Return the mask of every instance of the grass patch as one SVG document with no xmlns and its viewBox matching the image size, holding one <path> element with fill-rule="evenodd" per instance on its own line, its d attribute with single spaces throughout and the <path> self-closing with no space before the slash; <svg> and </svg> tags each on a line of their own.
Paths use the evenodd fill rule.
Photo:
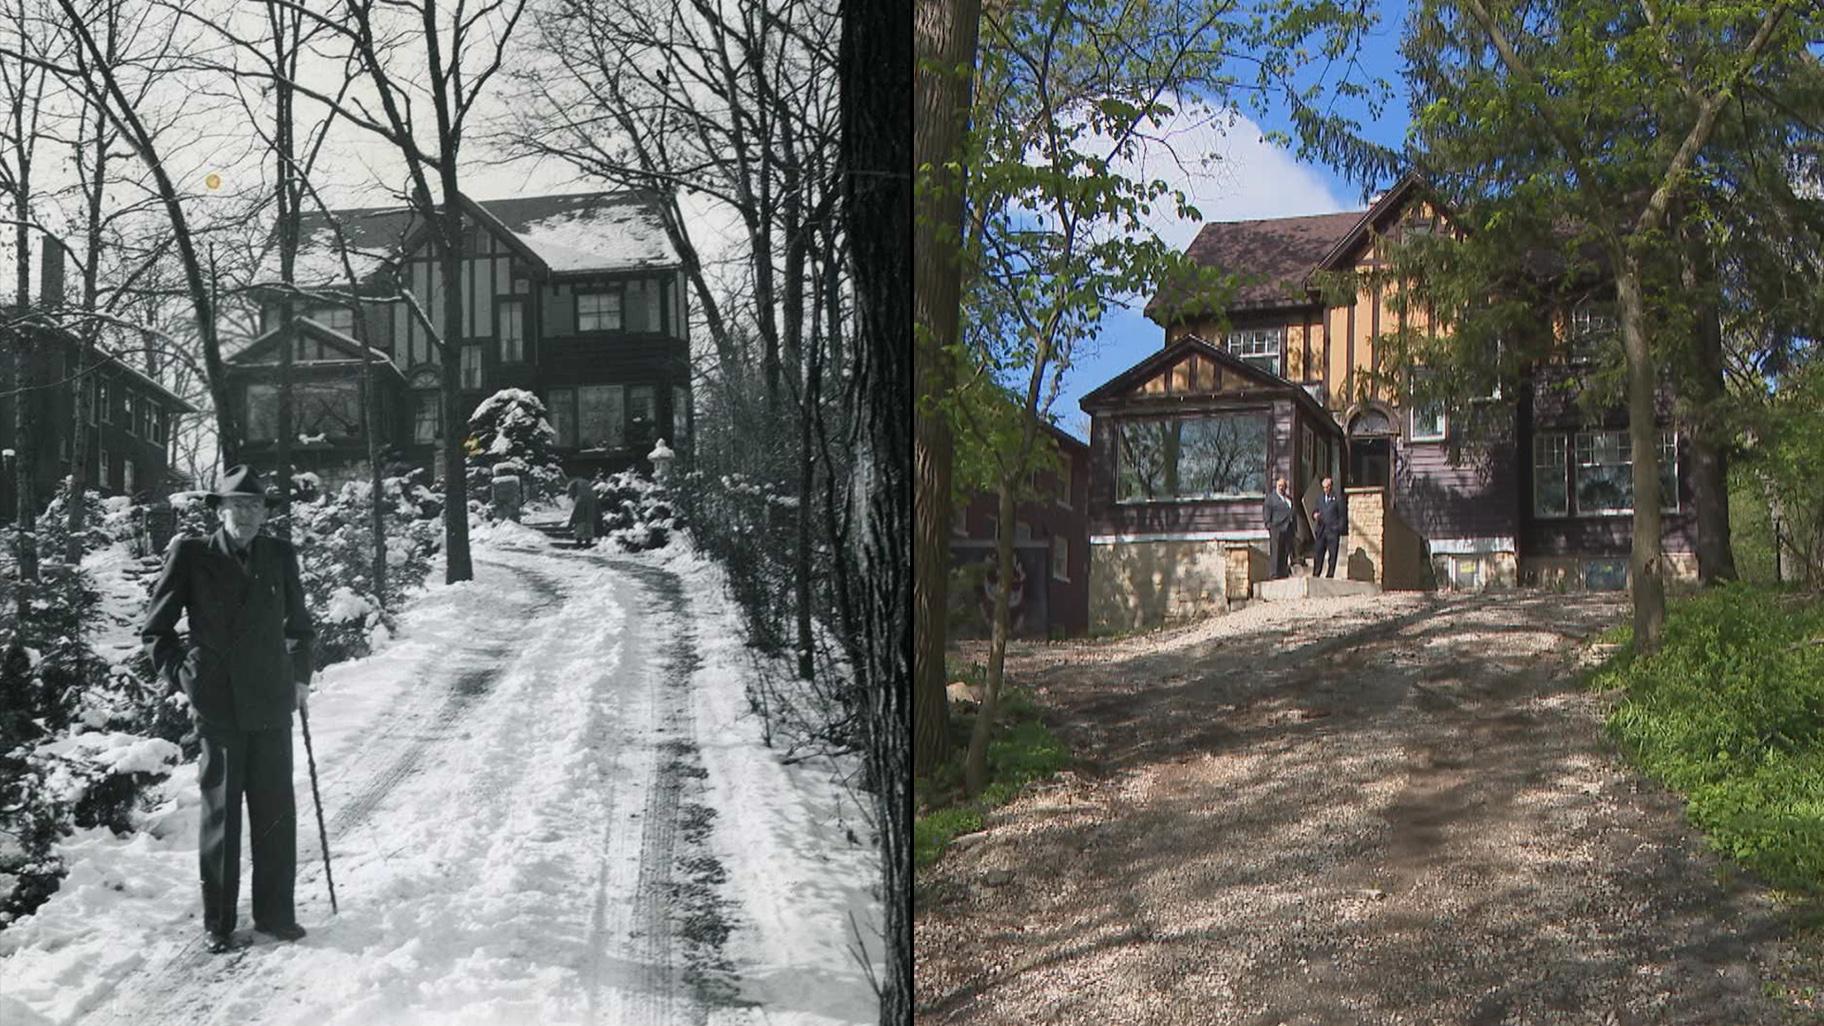
<svg viewBox="0 0 1824 1026">
<path fill-rule="evenodd" d="M 1670 603 L 1662 650 L 1648 658 L 1635 655 L 1627 626 L 1615 632 L 1622 648 L 1591 676 L 1594 687 L 1625 691 L 1608 722 L 1608 730 L 1642 771 L 1687 796 L 1687 814 L 1717 847 L 1771 884 L 1813 897 L 1824 894 L 1824 604 L 1817 597 L 1763 586 L 1736 583 Z"/>
<path fill-rule="evenodd" d="M 963 796 L 963 765 L 967 752 L 967 738 L 973 726 L 973 714 L 952 719 L 953 758 L 931 778 L 915 780 L 914 864 L 919 869 L 933 864 L 953 838 L 982 829 L 984 812 L 1011 801 L 1025 785 L 1048 778 L 1069 764 L 1069 755 L 1064 745 L 1042 722 L 1040 708 L 1029 691 L 1004 685 L 987 751 L 987 777 L 982 794 L 973 801 Z M 985 684 L 985 674 L 979 666 L 951 669 L 948 680 Z"/>
</svg>

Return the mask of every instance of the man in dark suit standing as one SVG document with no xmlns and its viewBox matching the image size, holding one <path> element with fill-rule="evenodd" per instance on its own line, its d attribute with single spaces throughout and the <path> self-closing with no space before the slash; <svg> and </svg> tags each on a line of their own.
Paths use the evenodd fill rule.
<svg viewBox="0 0 1824 1026">
<path fill-rule="evenodd" d="M 255 930 L 291 942 L 306 935 L 295 919 L 296 813 L 292 782 L 291 714 L 307 702 L 314 629 L 305 602 L 296 553 L 287 541 L 258 534 L 267 514 L 265 488 L 250 467 L 235 466 L 206 501 L 220 516 L 221 526 L 208 538 L 175 537 L 153 590 L 142 638 L 158 674 L 188 696 L 201 745 L 198 774 L 202 798 L 199 850 L 206 945 L 216 954 L 245 944 L 234 937 L 237 913 L 242 800 L 247 806 L 252 862 L 252 913 Z M 176 623 L 188 611 L 188 641 L 176 632 Z"/>
<path fill-rule="evenodd" d="M 1296 535 L 1296 518 L 1293 503 L 1289 495 L 1287 478 L 1281 477 L 1276 480 L 1275 491 L 1267 496 L 1263 508 L 1263 519 L 1269 535 L 1269 552 L 1273 567 L 1272 578 L 1276 580 L 1289 576 L 1291 553 Z"/>
<path fill-rule="evenodd" d="M 1348 525 L 1346 504 L 1343 498 L 1334 493 L 1333 478 L 1325 477 L 1322 481 L 1322 494 L 1317 500 L 1313 512 L 1315 547 L 1312 570 L 1313 576 L 1320 575 L 1334 579 L 1341 538 L 1347 534 Z M 1324 573 L 1324 562 L 1326 550 L 1328 554 L 1328 571 Z"/>
</svg>

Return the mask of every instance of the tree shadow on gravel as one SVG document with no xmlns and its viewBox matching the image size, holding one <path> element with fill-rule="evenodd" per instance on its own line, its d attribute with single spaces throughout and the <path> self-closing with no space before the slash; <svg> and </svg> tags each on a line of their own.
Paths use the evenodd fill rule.
<svg viewBox="0 0 1824 1026">
<path fill-rule="evenodd" d="M 1741 883 L 1719 884 L 1716 860 L 1683 824 L 1678 800 L 1621 768 L 1599 734 L 1599 719 L 1568 665 L 1572 639 L 1590 636 L 1621 610 L 1612 599 L 1526 596 L 1440 601 L 1372 623 L 1310 629 L 1294 643 L 1259 632 L 1081 669 L 1059 664 L 1016 679 L 1044 690 L 1049 722 L 1084 761 L 1083 772 L 1026 796 L 991 818 L 985 839 L 947 855 L 932 871 L 938 897 L 920 914 L 916 982 L 921 1023 L 1063 1022 L 1347 1024 L 1391 1022 L 1770 1025 L 1782 1021 L 1754 971 L 1764 945 L 1782 932 L 1778 918 Z"/>
</svg>

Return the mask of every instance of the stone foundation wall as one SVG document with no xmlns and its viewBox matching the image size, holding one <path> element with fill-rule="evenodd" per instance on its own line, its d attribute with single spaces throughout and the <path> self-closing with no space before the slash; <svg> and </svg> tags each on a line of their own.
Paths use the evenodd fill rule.
<svg viewBox="0 0 1824 1026">
<path fill-rule="evenodd" d="M 1092 544 L 1090 548 L 1090 621 L 1092 630 L 1131 630 L 1225 612 L 1232 579 L 1241 578 L 1240 595 L 1247 595 L 1246 577 L 1255 571 L 1255 558 L 1246 542 L 1214 541 L 1136 541 Z"/>
</svg>

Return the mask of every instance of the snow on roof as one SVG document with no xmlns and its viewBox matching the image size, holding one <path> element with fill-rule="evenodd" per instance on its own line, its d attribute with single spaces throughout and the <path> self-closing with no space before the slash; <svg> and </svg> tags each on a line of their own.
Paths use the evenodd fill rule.
<svg viewBox="0 0 1824 1026">
<path fill-rule="evenodd" d="M 488 201 L 480 203 L 557 274 L 675 265 L 680 261 L 665 231 L 658 206 L 647 193 L 621 192 L 531 198 L 526 200 Z"/>
</svg>

